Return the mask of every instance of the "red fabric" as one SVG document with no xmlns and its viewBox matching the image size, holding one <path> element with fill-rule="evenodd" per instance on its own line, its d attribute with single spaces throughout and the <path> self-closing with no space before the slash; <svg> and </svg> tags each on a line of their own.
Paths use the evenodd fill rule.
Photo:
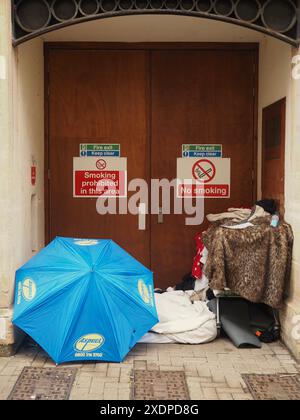
<svg viewBox="0 0 300 420">
<path fill-rule="evenodd" d="M 201 262 L 202 254 L 205 247 L 202 241 L 202 237 L 201 234 L 197 234 L 195 237 L 197 252 L 193 262 L 192 273 L 193 276 L 198 279 L 202 277 L 202 271 L 203 265 Z"/>
</svg>

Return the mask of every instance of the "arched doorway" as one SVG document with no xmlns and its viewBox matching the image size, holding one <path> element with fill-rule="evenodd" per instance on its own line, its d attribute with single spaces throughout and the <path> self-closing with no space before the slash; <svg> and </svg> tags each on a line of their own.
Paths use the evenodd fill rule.
<svg viewBox="0 0 300 420">
<path fill-rule="evenodd" d="M 69 92 L 74 92 L 75 85 L 91 92 L 89 106 L 85 90 L 76 93 L 79 107 L 70 120 L 81 122 L 82 127 L 97 126 L 97 116 L 105 114 L 105 109 L 100 109 L 93 116 L 85 111 L 96 109 L 101 102 L 97 96 L 111 83 L 112 92 L 104 94 L 118 102 L 120 98 L 114 83 L 120 56 L 140 56 L 138 73 L 126 72 L 126 66 L 134 67 L 133 62 L 124 64 L 124 74 L 130 75 L 119 80 L 118 91 L 125 90 L 137 83 L 140 77 L 139 91 L 148 91 L 141 100 L 142 105 L 133 116 L 132 122 L 127 117 L 127 128 L 142 119 L 143 131 L 141 145 L 140 168 L 136 167 L 136 172 L 144 178 L 174 178 L 176 157 L 180 157 L 180 146 L 185 143 L 203 142 L 210 143 L 223 141 L 219 135 L 203 125 L 204 117 L 214 122 L 214 130 L 227 131 L 223 128 L 231 122 L 219 123 L 221 117 L 233 111 L 238 114 L 229 117 L 229 121 L 236 121 L 235 127 L 224 143 L 240 144 L 236 150 L 240 160 L 232 167 L 240 173 L 232 178 L 238 187 L 232 191 L 238 191 L 246 197 L 231 196 L 232 201 L 211 200 L 212 207 L 206 212 L 221 211 L 231 205 L 251 205 L 256 197 L 257 147 L 257 113 L 258 43 L 265 38 L 257 32 L 251 31 L 223 22 L 186 16 L 157 16 L 119 16 L 100 22 L 96 20 L 74 25 L 43 35 L 42 39 L 50 42 L 48 50 L 50 54 L 60 56 L 62 61 L 58 66 L 55 80 L 63 84 L 57 88 L 62 94 L 70 81 Z M 80 202 L 71 196 L 72 185 L 70 183 L 67 194 L 71 201 L 69 208 L 78 207 L 76 218 L 68 217 L 69 213 L 65 191 L 46 191 L 47 226 L 46 231 L 47 241 L 56 235 L 112 237 L 157 273 L 158 285 L 167 285 L 177 282 L 184 273 L 188 271 L 194 250 L 194 234 L 200 229 L 181 226 L 175 219 L 165 217 L 163 223 L 158 223 L 157 214 L 148 219 L 146 231 L 138 231 L 136 218 L 116 223 L 119 216 L 113 216 L 111 223 L 104 218 L 100 219 L 95 210 L 95 202 L 87 198 Z M 121 136 L 119 127 L 115 133 L 104 133 L 73 132 L 72 139 L 66 139 L 71 132 L 58 134 L 55 141 L 63 138 L 72 144 L 73 150 L 67 158 L 70 164 L 72 157 L 78 155 L 79 145 L 83 141 L 98 142 L 116 142 Z M 219 86 L 220 92 L 211 93 L 211 97 L 223 97 L 222 104 L 211 108 L 211 112 L 202 111 L 200 119 L 197 114 L 203 101 L 210 94 L 195 94 L 195 89 L 203 92 L 212 85 L 204 81 L 209 80 L 212 73 L 214 80 L 221 80 L 225 73 L 226 82 Z M 98 62 L 100 54 L 104 61 L 110 56 L 114 65 L 106 65 L 112 73 L 109 83 L 105 85 L 104 77 L 89 71 L 102 67 L 91 64 L 83 70 L 81 66 L 87 56 L 93 56 L 90 63 Z M 170 115 L 176 115 L 176 101 L 166 94 L 164 98 L 158 95 L 175 89 L 177 99 L 183 83 L 182 100 L 178 100 L 179 104 L 186 103 L 179 113 L 184 119 L 176 118 L 166 134 L 164 130 L 167 116 L 161 117 L 166 109 L 170 111 Z M 61 185 L 60 180 L 66 175 L 72 181 L 69 170 L 67 175 L 62 173 L 58 180 L 53 179 L 59 171 L 46 161 L 46 187 L 50 176 L 49 184 L 59 189 Z M 129 129 L 131 139 L 119 141 L 126 157 L 131 161 L 130 168 L 136 159 L 129 147 L 135 143 L 133 128 Z M 53 155 L 49 161 L 62 163 L 62 171 L 69 167 L 61 157 L 68 152 L 46 146 Z M 242 150 L 243 139 L 238 139 L 238 122 L 247 127 L 248 145 Z M 128 42 L 144 40 L 143 44 L 129 45 L 98 43 L 98 39 L 105 41 L 121 41 L 123 35 Z M 79 62 L 70 68 L 70 77 L 66 77 L 63 70 L 73 53 Z M 53 79 L 50 67 L 45 68 L 50 82 L 45 91 L 52 95 Z M 239 93 L 243 93 L 240 100 L 244 102 L 244 108 L 231 107 Z M 230 54 L 241 59 L 232 73 L 228 68 L 232 62 Z M 155 114 L 160 126 L 154 143 L 154 134 L 148 127 L 155 127 Z M 65 109 L 57 115 L 63 118 L 61 129 L 67 120 L 65 116 L 71 113 Z M 161 154 L 161 139 L 169 135 L 165 145 L 166 150 Z M 184 62 L 187 56 L 191 65 L 183 66 L 180 73 L 178 63 Z M 108 121 L 112 124 L 115 110 L 110 106 Z M 199 76 L 209 61 L 214 69 L 206 68 L 207 73 Z M 80 222 L 84 213 L 89 214 L 93 213 L 91 218 L 83 218 L 86 224 Z M 157 43 L 159 39 L 173 43 L 163 45 Z M 151 87 L 160 86 L 157 97 Z M 186 45 L 173 41 L 187 39 Z M 56 103 L 67 102 L 56 96 Z M 51 110 L 46 116 L 51 125 Z M 198 126 L 190 122 L 202 119 Z M 86 114 L 92 121 L 81 120 Z M 92 43 L 83 45 L 82 42 L 92 39 Z M 230 151 L 223 155 L 233 159 Z M 61 41 L 77 41 L 65 45 Z M 52 145 L 51 130 L 47 133 Z M 159 64 L 158 55 L 165 65 Z M 239 79 L 243 87 L 236 86 Z M 128 113 L 128 100 L 124 110 Z M 155 40 L 151 45 L 144 41 Z M 124 117 L 120 114 L 119 118 L 122 123 Z M 175 28 L 170 36 L 170 27 Z M 190 118 L 187 109 L 192 109 Z M 200 58 L 206 54 L 204 62 Z M 243 119 L 247 115 L 248 124 Z M 139 92 L 134 93 L 141 99 Z M 175 32 L 179 28 L 177 39 Z M 178 130 L 180 134 L 175 141 Z M 241 175 L 244 168 L 245 176 Z M 166 168 L 171 168 L 168 174 Z"/>
</svg>

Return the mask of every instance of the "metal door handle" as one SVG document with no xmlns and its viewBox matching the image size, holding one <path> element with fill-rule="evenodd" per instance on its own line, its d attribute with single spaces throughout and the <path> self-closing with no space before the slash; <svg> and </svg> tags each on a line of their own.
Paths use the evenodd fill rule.
<svg viewBox="0 0 300 420">
<path fill-rule="evenodd" d="M 163 212 L 162 207 L 159 207 L 158 218 L 158 224 L 163 224 Z"/>
<path fill-rule="evenodd" d="M 145 203 L 140 203 L 139 206 L 139 211 L 138 220 L 139 230 L 146 230 L 146 207 Z"/>
</svg>

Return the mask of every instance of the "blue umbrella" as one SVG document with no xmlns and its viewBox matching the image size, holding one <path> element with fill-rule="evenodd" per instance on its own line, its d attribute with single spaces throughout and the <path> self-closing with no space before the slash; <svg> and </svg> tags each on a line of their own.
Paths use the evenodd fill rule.
<svg viewBox="0 0 300 420">
<path fill-rule="evenodd" d="M 143 335 L 147 332 L 158 322 L 153 291 L 153 273 L 132 257 L 112 240 L 93 240 L 58 237 L 16 272 L 16 285 L 13 323 L 34 339 L 51 357 L 57 364 L 70 361 L 95 360 L 120 362 Z"/>
</svg>

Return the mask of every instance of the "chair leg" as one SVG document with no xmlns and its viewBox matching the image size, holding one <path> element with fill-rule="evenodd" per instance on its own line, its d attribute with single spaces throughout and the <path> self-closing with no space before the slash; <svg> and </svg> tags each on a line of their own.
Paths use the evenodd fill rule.
<svg viewBox="0 0 300 420">
<path fill-rule="evenodd" d="M 221 327 L 220 314 L 220 298 L 218 297 L 216 297 L 217 311 L 217 336 L 220 337 L 221 333 L 221 329 L 222 325 Z"/>
<path fill-rule="evenodd" d="M 278 338 L 278 339 L 280 338 L 281 330 L 281 326 L 279 318 L 279 314 L 278 311 L 272 308 L 272 311 L 275 323 L 274 327 L 274 331 Z"/>
</svg>

